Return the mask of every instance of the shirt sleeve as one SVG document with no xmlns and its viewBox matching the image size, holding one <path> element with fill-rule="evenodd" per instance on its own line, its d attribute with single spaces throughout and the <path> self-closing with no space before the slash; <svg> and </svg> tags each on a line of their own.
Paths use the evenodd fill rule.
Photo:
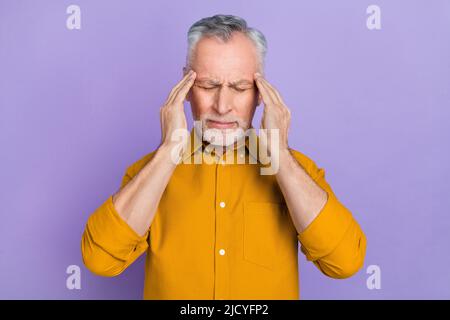
<svg viewBox="0 0 450 320">
<path fill-rule="evenodd" d="M 311 160 L 307 170 L 311 177 L 322 189 L 326 191 L 328 198 L 326 203 L 320 212 L 316 217 L 302 232 L 298 234 L 298 239 L 301 245 L 300 249 L 305 255 L 308 261 L 312 261 L 321 272 L 330 277 L 339 279 L 349 277 L 356 273 L 363 265 L 366 251 L 366 238 L 362 230 L 350 211 L 339 201 L 325 178 L 325 169 L 317 167 L 315 163 Z"/>
<path fill-rule="evenodd" d="M 149 230 L 144 236 L 139 236 L 121 217 L 116 210 L 113 203 L 111 195 L 101 206 L 97 208 L 88 219 L 84 232 L 82 236 L 81 247 L 83 261 L 86 267 L 92 272 L 98 275 L 111 277 L 120 274 L 142 254 L 149 246 L 148 242 Z M 122 179 L 121 188 L 125 186 L 131 179 L 131 177 L 127 172 Z"/>
</svg>

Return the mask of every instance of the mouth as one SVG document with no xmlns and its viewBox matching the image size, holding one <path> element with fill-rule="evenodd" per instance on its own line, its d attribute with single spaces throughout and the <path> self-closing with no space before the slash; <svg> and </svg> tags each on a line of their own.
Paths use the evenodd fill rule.
<svg viewBox="0 0 450 320">
<path fill-rule="evenodd" d="M 212 128 L 223 129 L 231 128 L 235 127 L 236 123 L 235 121 L 231 122 L 225 122 L 210 120 L 208 119 L 207 121 L 208 127 Z"/>
</svg>

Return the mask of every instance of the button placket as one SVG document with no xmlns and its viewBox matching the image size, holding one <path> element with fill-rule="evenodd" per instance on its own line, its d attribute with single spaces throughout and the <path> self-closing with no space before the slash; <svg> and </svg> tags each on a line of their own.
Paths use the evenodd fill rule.
<svg viewBox="0 0 450 320">
<path fill-rule="evenodd" d="M 228 166 L 223 166 L 219 161 L 216 165 L 216 195 L 215 218 L 216 223 L 215 228 L 216 233 L 215 250 L 215 298 L 228 298 L 229 282 L 229 262 L 228 253 L 229 249 L 227 236 L 228 232 L 228 215 L 230 184 L 228 172 Z"/>
</svg>

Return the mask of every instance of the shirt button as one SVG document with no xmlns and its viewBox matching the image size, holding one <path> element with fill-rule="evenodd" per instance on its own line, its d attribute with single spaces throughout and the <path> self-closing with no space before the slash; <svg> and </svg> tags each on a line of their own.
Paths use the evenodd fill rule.
<svg viewBox="0 0 450 320">
<path fill-rule="evenodd" d="M 219 252 L 219 254 L 223 256 L 224 254 L 225 256 L 225 250 L 224 249 L 220 249 Z"/>
<path fill-rule="evenodd" d="M 219 202 L 221 203 L 219 204 L 221 208 L 224 208 L 226 204 L 224 203 L 226 202 L 221 201 L 223 202 Z"/>
</svg>

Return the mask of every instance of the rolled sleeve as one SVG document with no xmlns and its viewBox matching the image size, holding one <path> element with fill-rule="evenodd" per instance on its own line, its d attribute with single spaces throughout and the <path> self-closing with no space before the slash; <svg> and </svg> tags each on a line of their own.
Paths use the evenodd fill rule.
<svg viewBox="0 0 450 320">
<path fill-rule="evenodd" d="M 304 248 L 304 252 L 308 260 L 315 261 L 327 255 L 333 251 L 341 241 L 351 224 L 353 219 L 350 213 L 337 199 L 334 194 L 326 192 L 328 193 L 328 198 L 326 203 L 319 214 L 316 217 L 297 237 Z"/>
<path fill-rule="evenodd" d="M 148 247 L 147 239 L 149 231 L 141 237 L 120 217 L 113 204 L 112 195 L 89 217 L 87 224 L 87 231 L 95 243 L 105 251 L 115 258 L 124 261 L 128 261 L 133 254 L 137 251 L 141 253 Z"/>
<path fill-rule="evenodd" d="M 312 222 L 301 232 L 297 235 L 298 239 L 301 244 L 301 250 L 305 255 L 308 260 L 313 262 L 324 274 L 333 278 L 346 278 L 356 273 L 363 265 L 365 256 L 367 240 L 362 230 L 350 211 L 338 199 L 325 178 L 325 170 L 318 167 L 311 159 L 299 152 L 293 152 L 294 155 L 306 170 L 311 177 L 327 194 L 327 200 L 324 206 Z"/>
<path fill-rule="evenodd" d="M 142 237 L 136 233 L 119 214 L 113 204 L 113 195 L 110 195 L 89 217 L 82 236 L 81 247 L 83 262 L 90 271 L 98 275 L 105 276 L 115 276 L 121 273 L 143 253 L 146 251 L 150 244 L 149 239 L 150 227 Z M 122 179 L 120 188 L 123 188 L 137 173 L 139 168 L 146 164 L 152 157 L 154 152 L 146 155 L 132 165 L 128 167 Z"/>
</svg>

